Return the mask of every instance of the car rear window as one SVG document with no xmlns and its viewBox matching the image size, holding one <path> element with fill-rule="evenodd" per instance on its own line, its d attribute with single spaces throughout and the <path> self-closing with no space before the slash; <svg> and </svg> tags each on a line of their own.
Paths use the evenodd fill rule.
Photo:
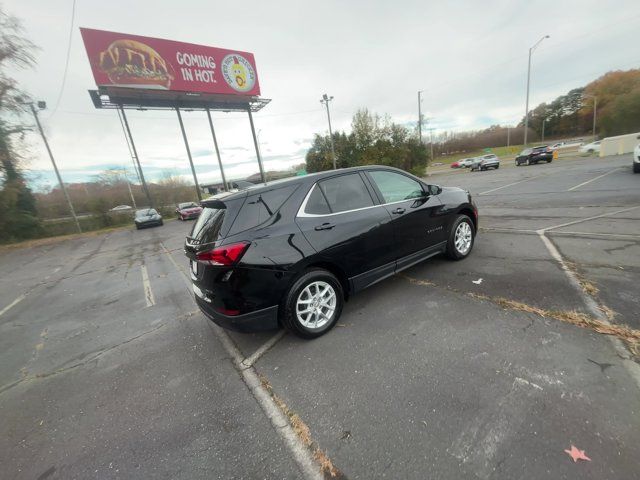
<svg viewBox="0 0 640 480">
<path fill-rule="evenodd" d="M 275 189 L 270 191 L 253 194 L 247 197 L 230 230 L 229 235 L 233 235 L 258 226 L 266 221 L 274 215 L 281 207 L 284 203 L 298 187 L 298 185 L 291 185 L 284 187 Z"/>
<path fill-rule="evenodd" d="M 216 242 L 220 237 L 220 233 L 226 214 L 226 209 L 218 209 L 207 207 L 205 207 L 198 218 L 192 230 L 190 237 L 195 243 L 202 244 Z"/>
<path fill-rule="evenodd" d="M 332 213 L 337 213 L 345 211 L 368 207 L 375 205 L 366 186 L 358 173 L 350 174 L 342 175 L 319 182 L 319 185 L 327 200 Z"/>
</svg>

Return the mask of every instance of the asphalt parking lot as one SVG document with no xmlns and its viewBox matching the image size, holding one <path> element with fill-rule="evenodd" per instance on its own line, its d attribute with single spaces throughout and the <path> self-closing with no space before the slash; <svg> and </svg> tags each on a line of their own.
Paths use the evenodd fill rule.
<svg viewBox="0 0 640 480">
<path fill-rule="evenodd" d="M 19 479 L 88 478 L 281 479 L 309 478 L 295 441 L 283 434 L 249 375 L 254 371 L 294 416 L 305 423 L 314 442 L 345 478 L 478 478 L 637 479 L 640 451 L 640 378 L 637 365 L 619 340 L 561 320 L 575 312 L 640 329 L 640 175 L 632 174 L 630 156 L 562 160 L 550 164 L 482 172 L 433 175 L 430 182 L 470 189 L 478 203 L 482 228 L 471 257 L 456 263 L 437 257 L 378 284 L 349 300 L 337 328 L 315 341 L 304 341 L 282 332 L 248 335 L 219 333 L 197 310 L 186 285 L 187 262 L 180 247 L 191 223 L 167 222 L 164 227 L 138 231 L 129 229 L 34 247 L 0 251 L 0 476 Z M 575 445 L 592 459 L 575 463 L 564 451 Z M 250 369 L 238 368 L 241 358 L 249 358 Z"/>
</svg>

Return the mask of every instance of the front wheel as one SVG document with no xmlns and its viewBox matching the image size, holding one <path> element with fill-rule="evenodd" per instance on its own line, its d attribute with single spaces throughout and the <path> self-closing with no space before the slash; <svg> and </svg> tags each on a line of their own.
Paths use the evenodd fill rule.
<svg viewBox="0 0 640 480">
<path fill-rule="evenodd" d="M 446 248 L 446 256 L 454 260 L 460 260 L 467 257 L 471 251 L 474 243 L 475 231 L 474 225 L 469 217 L 461 214 L 462 215 L 458 215 L 452 226 Z"/>
<path fill-rule="evenodd" d="M 344 302 L 344 293 L 340 282 L 333 274 L 326 270 L 315 268 L 307 271 L 295 281 L 287 293 L 284 303 L 282 323 L 285 327 L 297 336 L 308 339 L 316 338 L 326 333 L 335 326 L 341 314 Z"/>
<path fill-rule="evenodd" d="M 640 173 L 640 163 L 633 162 L 633 172 L 636 173 Z"/>
</svg>

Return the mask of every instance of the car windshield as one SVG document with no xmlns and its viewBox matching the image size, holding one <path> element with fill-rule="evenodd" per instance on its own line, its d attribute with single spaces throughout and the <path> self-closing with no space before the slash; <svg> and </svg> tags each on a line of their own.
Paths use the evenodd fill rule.
<svg viewBox="0 0 640 480">
<path fill-rule="evenodd" d="M 142 210 L 138 210 L 136 213 L 136 217 L 140 217 L 157 215 L 157 211 L 154 209 L 146 209 Z"/>
<path fill-rule="evenodd" d="M 179 209 L 193 208 L 198 206 L 196 203 L 192 202 L 187 202 L 183 203 L 180 203 L 178 206 Z"/>
<path fill-rule="evenodd" d="M 521 155 L 529 155 L 534 150 L 530 149 L 524 149 L 521 153 Z"/>
</svg>

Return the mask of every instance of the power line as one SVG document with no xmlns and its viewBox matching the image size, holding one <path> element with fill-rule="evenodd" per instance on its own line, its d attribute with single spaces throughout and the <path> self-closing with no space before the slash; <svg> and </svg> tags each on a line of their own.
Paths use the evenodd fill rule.
<svg viewBox="0 0 640 480">
<path fill-rule="evenodd" d="M 64 92 L 68 70 L 72 41 L 74 22 L 75 18 L 76 0 L 73 0 L 72 5 L 72 9 L 67 48 L 65 64 L 60 90 L 58 96 L 51 113 L 48 117 L 49 120 L 54 116 L 57 110 Z"/>
</svg>

